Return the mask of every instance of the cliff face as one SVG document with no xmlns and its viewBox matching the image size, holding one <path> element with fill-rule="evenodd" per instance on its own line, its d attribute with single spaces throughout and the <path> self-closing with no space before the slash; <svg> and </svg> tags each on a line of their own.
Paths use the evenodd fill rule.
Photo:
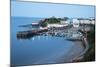
<svg viewBox="0 0 100 67">
<path fill-rule="evenodd" d="M 83 59 L 81 60 L 84 61 L 95 61 L 95 26 L 93 26 L 93 28 L 89 31 L 87 33 L 87 40 L 89 45 L 89 49 L 88 50 L 85 54 Z"/>
</svg>

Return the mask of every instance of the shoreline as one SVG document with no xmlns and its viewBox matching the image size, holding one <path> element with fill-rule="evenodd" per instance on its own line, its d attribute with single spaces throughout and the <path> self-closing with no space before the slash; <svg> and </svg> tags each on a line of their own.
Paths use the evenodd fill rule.
<svg viewBox="0 0 100 67">
<path fill-rule="evenodd" d="M 83 45 L 81 44 L 83 44 L 82 41 L 72 41 L 74 46 L 69 50 L 69 53 L 71 54 L 66 54 L 59 59 L 58 58 L 57 62 L 62 63 L 69 63 L 73 62 L 74 57 L 76 60 L 77 56 L 78 58 L 79 56 L 85 49 Z"/>
<path fill-rule="evenodd" d="M 81 47 L 81 51 L 78 49 L 79 50 L 75 50 L 75 46 L 74 47 L 73 51 L 78 51 L 80 53 L 78 54 L 74 52 L 71 52 L 74 54 L 70 55 L 74 57 L 69 59 L 71 60 L 66 59 L 68 58 L 66 53 L 62 58 L 64 59 L 64 62 L 60 62 L 63 63 L 68 63 L 81 62 L 82 58 L 83 60 L 84 55 L 87 51 L 89 48 L 89 46 L 86 38 L 84 36 L 82 40 L 83 41 L 73 41 L 74 45 L 79 45 L 77 46 L 79 47 L 80 46 Z M 71 49 L 70 52 L 72 51 Z M 76 56 L 73 56 L 74 55 Z M 60 61 L 60 60 L 59 59 L 59 61 Z M 67 62 L 67 60 L 68 60 L 68 61 Z"/>
<path fill-rule="evenodd" d="M 73 45 L 71 49 L 66 53 L 60 57 L 55 59 L 56 60 L 52 63 L 44 63 L 47 64 L 52 64 L 65 63 L 72 63 L 77 62 L 72 60 L 75 59 L 75 60 L 78 59 L 81 53 L 84 52 L 85 48 L 83 45 L 82 41 L 72 41 L 73 43 Z M 39 65 L 45 65 L 43 64 L 38 63 L 40 64 L 36 63 L 37 64 L 34 63 L 30 66 Z M 67 54 L 68 52 L 69 54 L 70 55 Z M 18 66 L 19 66 L 19 65 L 18 64 Z"/>
</svg>

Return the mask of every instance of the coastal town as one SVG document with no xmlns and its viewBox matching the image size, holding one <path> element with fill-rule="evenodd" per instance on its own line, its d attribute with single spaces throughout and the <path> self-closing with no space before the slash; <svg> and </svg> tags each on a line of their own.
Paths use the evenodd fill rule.
<svg viewBox="0 0 100 67">
<path fill-rule="evenodd" d="M 95 24 L 95 19 L 94 18 L 90 18 L 86 19 L 88 18 L 85 19 L 83 18 L 84 19 L 80 18 L 69 19 L 68 17 L 60 18 L 53 17 L 49 18 L 43 19 L 38 22 L 32 22 L 31 25 L 33 29 L 31 30 L 25 31 L 21 31 L 17 33 L 17 37 L 20 38 L 24 38 L 31 37 L 37 35 L 46 35 L 44 36 L 48 35 L 62 37 L 64 37 L 69 40 L 81 40 L 83 35 L 82 32 L 79 31 L 81 31 L 86 32 L 91 30 Z M 34 26 L 38 26 L 38 28 L 36 29 L 34 29 Z M 22 27 L 25 26 L 24 24 Z"/>
<path fill-rule="evenodd" d="M 95 37 L 96 17 L 95 13 L 96 7 L 95 5 L 79 4 L 78 3 L 74 4 L 68 3 L 57 3 L 41 2 L 23 1 L 11 0 L 10 6 L 11 6 L 10 26 L 10 45 L 11 49 L 10 58 L 10 65 L 11 67 L 30 66 L 38 65 L 53 64 L 67 63 L 86 62 L 90 62 L 95 61 Z M 3 39 L 5 39 L 4 36 Z"/>
<path fill-rule="evenodd" d="M 47 36 L 58 37 L 62 37 L 66 40 L 71 41 L 80 41 L 82 42 L 84 47 L 84 51 L 81 53 L 76 57 L 69 61 L 72 62 L 85 61 L 89 61 L 89 60 L 93 61 L 95 57 L 94 55 L 95 51 L 94 49 L 95 47 L 94 48 L 95 39 L 94 41 L 95 37 L 95 18 L 87 18 L 89 19 L 85 18 L 87 19 L 81 18 L 76 18 L 69 20 L 70 19 L 66 17 L 62 18 L 58 18 L 53 17 L 49 18 L 48 18 L 40 20 L 38 23 L 33 22 L 30 24 L 33 29 L 32 30 L 22 31 L 18 31 L 17 34 L 17 38 L 20 39 L 29 39 L 35 36 Z M 22 25 L 19 27 L 27 27 L 27 25 Z M 34 26 L 38 26 L 38 28 L 36 29 L 34 29 Z M 88 58 L 91 56 L 92 54 L 92 58 Z"/>
</svg>

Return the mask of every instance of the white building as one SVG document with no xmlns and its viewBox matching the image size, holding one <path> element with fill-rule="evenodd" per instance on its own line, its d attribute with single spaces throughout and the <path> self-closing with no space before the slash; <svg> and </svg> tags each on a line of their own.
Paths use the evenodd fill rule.
<svg viewBox="0 0 100 67">
<path fill-rule="evenodd" d="M 94 18 L 90 18 L 91 20 L 91 24 L 95 24 L 95 19 Z"/>
<path fill-rule="evenodd" d="M 67 21 L 61 20 L 63 21 L 60 21 L 62 25 L 64 25 L 68 26 L 70 23 Z"/>
<path fill-rule="evenodd" d="M 87 19 L 78 19 L 80 24 L 95 24 L 95 20 L 91 18 Z"/>
<path fill-rule="evenodd" d="M 62 24 L 48 24 L 47 28 L 48 26 L 48 28 L 53 27 L 63 27 L 68 25 Z"/>
<path fill-rule="evenodd" d="M 73 27 L 79 27 L 79 20 L 75 19 L 73 19 Z"/>
<path fill-rule="evenodd" d="M 63 21 L 59 21 L 62 23 L 58 24 L 48 24 L 47 28 L 48 26 L 48 28 L 53 27 L 61 27 L 68 26 L 69 22 L 67 21 L 61 20 Z"/>
<path fill-rule="evenodd" d="M 95 20 L 93 20 L 92 19 L 91 24 L 95 24 Z"/>
</svg>

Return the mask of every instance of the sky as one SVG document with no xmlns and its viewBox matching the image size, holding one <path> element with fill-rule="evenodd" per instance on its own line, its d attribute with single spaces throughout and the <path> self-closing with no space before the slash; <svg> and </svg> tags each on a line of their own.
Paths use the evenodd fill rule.
<svg viewBox="0 0 100 67">
<path fill-rule="evenodd" d="M 18 17 L 42 17 L 40 18 L 44 17 L 43 18 L 55 16 L 56 17 L 64 17 L 75 18 L 73 17 L 77 18 L 75 17 L 80 18 L 84 18 L 95 17 L 95 6 L 91 5 L 93 6 L 88 5 L 90 6 L 83 5 L 85 6 L 81 5 L 77 5 L 67 4 L 58 4 L 44 3 L 30 2 L 23 2 L 15 1 L 11 1 L 11 16 Z"/>
</svg>

